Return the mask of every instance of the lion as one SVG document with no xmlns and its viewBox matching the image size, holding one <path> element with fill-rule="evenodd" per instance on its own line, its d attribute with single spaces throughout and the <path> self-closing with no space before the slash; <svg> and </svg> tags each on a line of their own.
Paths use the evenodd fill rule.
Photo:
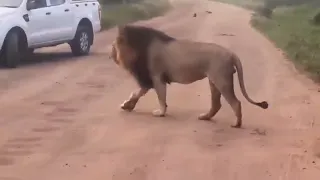
<svg viewBox="0 0 320 180">
<path fill-rule="evenodd" d="M 147 93 L 150 89 L 154 89 L 157 95 L 160 108 L 151 113 L 157 117 L 164 117 L 168 108 L 166 101 L 167 85 L 172 83 L 189 84 L 202 79 L 208 78 L 211 94 L 211 107 L 209 111 L 198 116 L 198 120 L 211 120 L 221 108 L 221 94 L 231 107 L 237 119 L 236 124 L 230 127 L 239 128 L 242 126 L 242 116 L 241 103 L 237 98 L 234 91 L 233 75 L 237 72 L 241 91 L 248 102 L 266 110 L 269 106 L 267 101 L 257 102 L 251 99 L 247 94 L 244 83 L 242 63 L 237 55 L 231 51 L 217 44 L 213 43 L 198 42 L 187 40 L 179 40 L 166 34 L 163 32 L 149 27 L 133 25 L 122 25 L 117 27 L 117 36 L 113 43 L 110 57 L 114 62 L 132 75 L 139 86 L 138 90 L 132 92 L 128 100 L 124 101 L 121 105 L 122 109 L 130 112 L 134 109 L 139 99 Z"/>
</svg>

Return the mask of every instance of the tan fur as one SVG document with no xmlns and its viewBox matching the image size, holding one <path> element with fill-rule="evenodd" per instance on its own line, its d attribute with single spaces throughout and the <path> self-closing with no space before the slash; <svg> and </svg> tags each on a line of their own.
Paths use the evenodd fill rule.
<svg viewBox="0 0 320 180">
<path fill-rule="evenodd" d="M 134 61 L 135 55 L 134 51 L 129 47 L 124 44 L 124 42 L 123 42 L 117 38 L 114 42 L 113 40 L 111 54 L 111 59 L 113 59 L 115 63 L 123 67 L 123 68 L 127 69 L 129 63 L 133 63 L 131 62 Z"/>
<path fill-rule="evenodd" d="M 221 109 L 221 95 L 225 98 L 232 108 L 237 118 L 237 123 L 233 127 L 241 128 L 242 122 L 242 118 L 241 103 L 234 94 L 233 74 L 237 71 L 241 90 L 246 99 L 251 103 L 265 109 L 268 108 L 268 103 L 264 101 L 262 102 L 256 102 L 249 98 L 244 86 L 242 65 L 238 57 L 232 52 L 214 43 L 206 43 L 183 40 L 177 40 L 166 35 L 159 31 L 149 28 L 138 26 L 126 26 L 118 28 L 119 32 L 112 51 L 112 57 L 115 62 L 134 74 L 141 88 L 137 91 L 132 93 L 129 99 L 122 104 L 121 108 L 127 110 L 132 111 L 140 98 L 147 93 L 150 88 L 154 88 L 157 94 L 160 106 L 160 110 L 155 110 L 153 114 L 160 117 L 165 116 L 167 108 L 166 99 L 166 85 L 172 82 L 183 84 L 189 84 L 208 77 L 211 93 L 211 108 L 208 112 L 199 116 L 199 120 L 209 120 Z M 132 66 L 140 63 L 142 66 Z M 140 38 L 141 42 L 135 40 Z M 139 75 L 140 70 L 143 76 Z"/>
</svg>

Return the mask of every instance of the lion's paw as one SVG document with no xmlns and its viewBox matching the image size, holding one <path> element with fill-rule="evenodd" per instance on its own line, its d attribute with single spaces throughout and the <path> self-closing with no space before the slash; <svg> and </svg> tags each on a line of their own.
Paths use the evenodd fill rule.
<svg viewBox="0 0 320 180">
<path fill-rule="evenodd" d="M 122 107 L 120 108 L 127 111 L 131 111 L 135 108 L 136 102 L 135 101 L 126 100 L 124 103 L 122 103 L 120 107 Z"/>
<path fill-rule="evenodd" d="M 202 113 L 204 114 L 200 114 L 198 117 L 199 120 L 207 120 L 205 121 L 211 120 L 211 118 L 208 113 Z"/>
<path fill-rule="evenodd" d="M 165 112 L 161 111 L 163 110 L 157 109 L 159 110 L 155 110 L 152 112 L 153 116 L 158 117 L 164 117 L 165 116 Z"/>
</svg>

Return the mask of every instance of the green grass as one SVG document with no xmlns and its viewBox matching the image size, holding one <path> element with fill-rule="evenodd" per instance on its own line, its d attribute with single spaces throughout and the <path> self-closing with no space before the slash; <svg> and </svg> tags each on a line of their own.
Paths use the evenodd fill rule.
<svg viewBox="0 0 320 180">
<path fill-rule="evenodd" d="M 312 6 L 304 5 L 288 7 L 279 7 L 275 9 L 271 18 L 269 19 L 258 15 L 254 15 L 251 22 L 253 26 L 259 30 L 275 43 L 278 47 L 284 50 L 289 58 L 297 65 L 305 70 L 310 73 L 311 77 L 316 81 L 320 82 L 320 25 L 313 24 L 312 20 L 315 15 L 320 12 L 320 9 Z"/>
<path fill-rule="evenodd" d="M 238 6 L 253 10 L 257 12 L 252 18 L 251 25 L 257 29 L 275 43 L 276 46 L 284 51 L 289 59 L 293 61 L 297 68 L 305 70 L 313 80 L 320 82 L 320 7 L 320 1 L 316 0 L 237 0 L 216 0 L 216 1 L 238 5 Z M 270 18 L 266 18 L 261 10 L 263 10 L 267 7 L 275 7 Z M 312 22 L 313 18 L 318 14 L 318 22 L 316 23 Z"/>
<path fill-rule="evenodd" d="M 140 3 L 132 4 L 124 4 L 112 5 L 112 7 L 108 8 L 107 7 L 102 9 L 102 29 L 107 29 L 119 24 L 131 23 L 132 22 L 139 20 L 143 20 L 148 19 L 161 15 L 167 11 L 170 7 L 170 4 L 165 0 L 159 0 L 157 1 L 144 1 Z"/>
<path fill-rule="evenodd" d="M 216 1 L 225 3 L 232 4 L 245 8 L 250 9 L 252 10 L 257 8 L 258 7 L 263 5 L 263 0 L 213 0 L 211 1 Z"/>
</svg>

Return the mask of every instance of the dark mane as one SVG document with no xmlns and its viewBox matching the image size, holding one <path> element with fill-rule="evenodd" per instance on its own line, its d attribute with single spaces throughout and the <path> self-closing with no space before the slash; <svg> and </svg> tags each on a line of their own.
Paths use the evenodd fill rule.
<svg viewBox="0 0 320 180">
<path fill-rule="evenodd" d="M 164 43 L 168 43 L 176 39 L 158 30 L 148 27 L 128 25 L 124 27 L 123 32 L 126 39 L 127 44 L 136 52 L 137 56 L 134 62 L 131 66 L 129 70 L 135 78 L 140 86 L 146 88 L 153 88 L 153 84 L 148 67 L 148 61 L 147 57 L 148 53 L 148 47 L 151 45 L 152 41 L 156 39 L 161 41 Z M 163 79 L 166 83 L 170 83 L 168 78 L 164 73 Z"/>
</svg>

